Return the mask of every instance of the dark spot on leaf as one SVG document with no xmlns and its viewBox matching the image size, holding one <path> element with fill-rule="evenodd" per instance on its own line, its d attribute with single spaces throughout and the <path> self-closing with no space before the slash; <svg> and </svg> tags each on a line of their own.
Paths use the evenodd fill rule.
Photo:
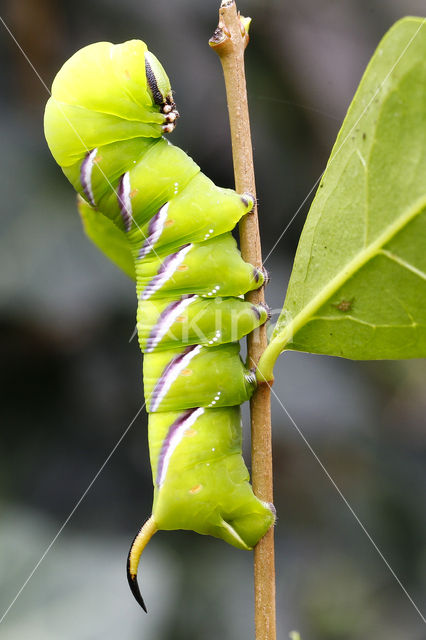
<svg viewBox="0 0 426 640">
<path fill-rule="evenodd" d="M 337 303 L 332 303 L 332 307 L 333 306 L 340 311 L 344 313 L 349 312 L 352 308 L 352 306 L 354 299 L 353 297 L 351 300 L 346 300 L 344 299 Z"/>
<path fill-rule="evenodd" d="M 362 139 L 365 140 L 366 139 L 366 135 L 365 131 L 362 135 Z"/>
</svg>

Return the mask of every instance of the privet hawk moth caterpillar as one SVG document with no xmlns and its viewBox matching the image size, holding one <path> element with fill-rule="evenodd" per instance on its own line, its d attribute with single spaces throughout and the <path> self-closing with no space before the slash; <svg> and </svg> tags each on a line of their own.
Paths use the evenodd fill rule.
<svg viewBox="0 0 426 640">
<path fill-rule="evenodd" d="M 79 195 L 79 208 L 88 234 L 118 265 L 135 278 L 138 300 L 137 323 L 139 342 L 145 358 L 143 370 L 154 493 L 152 514 L 135 538 L 128 557 L 128 580 L 135 597 L 145 610 L 136 577 L 140 555 L 155 530 L 185 529 L 216 536 L 241 549 L 251 549 L 274 523 L 274 507 L 256 498 L 249 483 L 249 475 L 241 455 L 241 421 L 239 405 L 251 397 L 256 377 L 244 365 L 239 354 L 238 340 L 268 320 L 268 309 L 245 302 L 242 295 L 263 285 L 266 275 L 243 260 L 231 233 L 238 220 L 253 208 L 253 197 L 215 186 L 183 151 L 171 144 L 162 134 L 173 131 L 177 117 L 169 80 L 162 66 L 142 41 L 134 40 L 118 45 L 101 41 L 81 49 L 66 62 L 54 80 L 45 115 L 45 134 L 51 152 Z"/>
</svg>

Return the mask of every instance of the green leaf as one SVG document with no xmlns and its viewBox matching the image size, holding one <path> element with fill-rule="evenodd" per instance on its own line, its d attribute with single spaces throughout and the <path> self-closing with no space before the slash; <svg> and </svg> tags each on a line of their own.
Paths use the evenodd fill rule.
<svg viewBox="0 0 426 640">
<path fill-rule="evenodd" d="M 80 215 L 84 229 L 87 235 L 98 248 L 114 263 L 131 278 L 135 280 L 135 270 L 134 261 L 126 238 L 123 232 L 118 229 L 111 221 L 91 206 L 78 195 L 77 202 Z"/>
<path fill-rule="evenodd" d="M 299 243 L 283 310 L 270 343 L 259 364 L 260 377 L 272 378 L 272 368 L 280 352 L 287 349 L 359 359 L 413 358 L 426 356 L 426 19 L 405 18 L 394 25 L 382 40 L 369 64 L 344 121 L 310 210 Z"/>
</svg>

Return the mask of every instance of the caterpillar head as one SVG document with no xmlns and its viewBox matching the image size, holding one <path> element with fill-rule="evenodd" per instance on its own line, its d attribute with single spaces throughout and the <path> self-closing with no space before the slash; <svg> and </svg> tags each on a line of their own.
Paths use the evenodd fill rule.
<svg viewBox="0 0 426 640">
<path fill-rule="evenodd" d="M 174 104 L 169 80 L 163 68 L 154 55 L 148 52 L 146 44 L 140 40 L 131 40 L 117 45 L 107 42 L 94 43 L 79 50 L 62 66 L 53 82 L 51 96 L 46 106 L 45 117 L 45 135 L 53 156 L 62 167 L 70 166 L 81 160 L 90 150 L 118 141 L 136 138 L 160 138 L 164 133 L 173 131 L 178 114 Z"/>
<path fill-rule="evenodd" d="M 172 97 L 172 92 L 169 79 L 163 67 L 156 57 L 150 51 L 145 51 L 145 68 L 148 88 L 154 104 L 159 106 L 161 112 L 165 117 L 165 123 L 163 126 L 163 131 L 169 133 L 173 131 L 176 125 L 176 121 L 179 115 Z"/>
</svg>

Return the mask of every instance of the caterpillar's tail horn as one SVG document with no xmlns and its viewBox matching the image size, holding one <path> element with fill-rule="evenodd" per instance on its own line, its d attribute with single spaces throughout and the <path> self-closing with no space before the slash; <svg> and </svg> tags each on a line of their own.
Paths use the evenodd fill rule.
<svg viewBox="0 0 426 640">
<path fill-rule="evenodd" d="M 140 591 L 137 578 L 138 567 L 141 555 L 144 549 L 154 534 L 156 533 L 157 529 L 153 516 L 151 516 L 145 523 L 135 537 L 130 548 L 127 561 L 127 576 L 129 585 L 132 593 L 136 600 L 147 614 L 147 609 Z"/>
</svg>

